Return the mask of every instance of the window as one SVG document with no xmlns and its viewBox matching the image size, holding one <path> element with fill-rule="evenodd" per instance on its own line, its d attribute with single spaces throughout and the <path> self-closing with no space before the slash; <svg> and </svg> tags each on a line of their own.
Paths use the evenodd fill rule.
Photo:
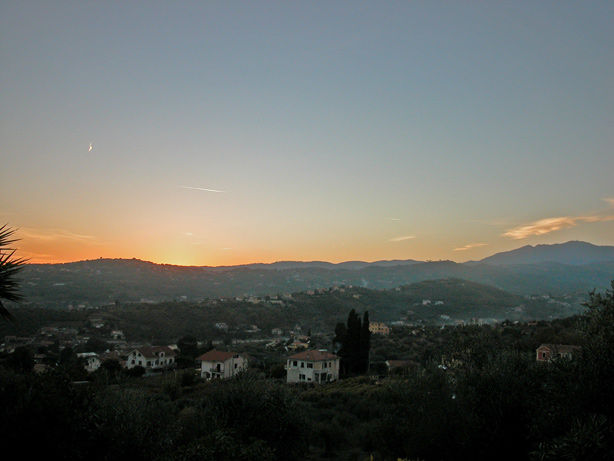
<svg viewBox="0 0 614 461">
<path fill-rule="evenodd" d="M 313 368 L 313 363 L 307 363 L 307 368 Z"/>
<path fill-rule="evenodd" d="M 234 366 L 234 367 L 236 370 L 238 366 L 239 365 L 235 363 Z"/>
<path fill-rule="evenodd" d="M 298 362 L 296 361 L 297 360 L 293 361 L 293 366 L 296 367 L 298 366 Z"/>
<path fill-rule="evenodd" d="M 304 381 L 305 379 L 305 375 L 303 374 L 299 374 L 299 380 L 300 380 Z"/>
<path fill-rule="evenodd" d="M 305 363 L 303 362 L 302 361 L 300 365 L 302 369 L 303 368 L 305 367 Z"/>
<path fill-rule="evenodd" d="M 325 368 L 327 368 L 327 363 L 325 362 L 324 361 L 322 367 Z"/>
</svg>

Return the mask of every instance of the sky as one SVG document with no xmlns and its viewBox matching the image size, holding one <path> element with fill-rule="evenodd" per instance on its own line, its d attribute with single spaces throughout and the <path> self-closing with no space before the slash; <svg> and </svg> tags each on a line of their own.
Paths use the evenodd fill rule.
<svg viewBox="0 0 614 461">
<path fill-rule="evenodd" d="M 614 246 L 614 2 L 521 2 L 199 1 L 40 1 L 0 2 L 0 222 L 18 229 L 18 254 L 35 262 L 62 262 L 100 258 L 134 258 L 179 265 L 227 265 L 285 260 L 368 261 L 387 259 L 473 260 L 521 246 L 579 240 Z"/>
</svg>

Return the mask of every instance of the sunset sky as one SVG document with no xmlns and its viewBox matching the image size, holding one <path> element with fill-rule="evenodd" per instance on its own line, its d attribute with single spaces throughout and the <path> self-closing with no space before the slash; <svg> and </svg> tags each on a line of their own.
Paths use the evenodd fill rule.
<svg viewBox="0 0 614 461">
<path fill-rule="evenodd" d="M 463 262 L 524 245 L 581 240 L 614 246 L 614 1 L 448 2 L 429 1 L 385 2 L 333 1 L 177 2 L 23 1 L 0 3 L 0 221 L 18 229 L 19 254 L 35 262 L 63 262 L 101 257 L 142 259 L 181 265 L 223 265 L 284 260 L 450 259 Z"/>
</svg>

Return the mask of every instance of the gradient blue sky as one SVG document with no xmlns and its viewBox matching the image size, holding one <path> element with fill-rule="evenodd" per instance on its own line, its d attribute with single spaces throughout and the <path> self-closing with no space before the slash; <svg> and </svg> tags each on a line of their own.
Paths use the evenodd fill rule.
<svg viewBox="0 0 614 461">
<path fill-rule="evenodd" d="M 20 252 L 33 261 L 50 262 L 102 257 L 132 257 L 177 264 L 217 265 L 280 260 L 474 259 L 527 244 L 581 240 L 614 245 L 614 136 L 613 132 L 614 2 L 167 2 L 21 1 L 0 3 L 0 221 L 19 228 Z"/>
</svg>

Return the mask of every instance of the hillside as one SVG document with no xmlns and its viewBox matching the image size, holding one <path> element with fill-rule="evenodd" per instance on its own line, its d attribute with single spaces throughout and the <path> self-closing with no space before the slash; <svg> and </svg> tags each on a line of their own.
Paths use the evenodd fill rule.
<svg viewBox="0 0 614 461">
<path fill-rule="evenodd" d="M 412 324 L 452 325 L 460 321 L 471 322 L 476 319 L 519 320 L 548 319 L 576 314 L 582 309 L 578 302 L 586 298 L 572 299 L 535 297 L 529 298 L 512 294 L 494 287 L 459 279 L 442 279 L 421 282 L 386 290 L 376 290 L 360 287 L 327 289 L 295 293 L 282 299 L 250 301 L 241 299 L 212 299 L 201 302 L 166 302 L 154 304 L 142 303 L 111 305 L 96 311 L 95 316 L 105 318 L 109 327 L 122 329 L 133 339 L 166 342 L 186 334 L 215 339 L 224 339 L 225 333 L 215 328 L 215 323 L 224 321 L 229 327 L 229 334 L 236 338 L 249 338 L 254 336 L 244 331 L 251 325 L 257 325 L 266 336 L 272 328 L 293 329 L 297 324 L 314 332 L 331 333 L 338 322 L 344 322 L 350 309 L 362 312 L 369 310 L 371 320 L 390 322 L 401 321 Z M 64 310 L 34 309 L 24 307 L 13 309 L 19 321 L 15 324 L 0 325 L 0 336 L 11 334 L 23 335 L 32 333 L 42 326 L 51 323 L 84 322 L 92 311 L 79 310 L 68 312 Z"/>
<path fill-rule="evenodd" d="M 137 260 L 114 260 L 103 259 L 64 264 L 44 265 L 27 265 L 21 274 L 22 288 L 26 303 L 52 307 L 83 304 L 100 305 L 121 302 L 158 302 L 178 299 L 196 301 L 211 298 L 256 295 L 260 296 L 303 291 L 338 286 L 357 286 L 376 289 L 389 289 L 421 281 L 448 278 L 458 278 L 489 285 L 520 295 L 586 293 L 593 289 L 606 289 L 614 276 L 614 262 L 608 262 L 579 265 L 568 265 L 552 263 L 504 265 L 477 263 L 460 264 L 449 261 L 418 263 L 403 265 L 369 265 L 361 269 L 329 269 L 318 267 L 283 269 L 260 269 L 241 266 L 220 268 L 161 265 Z"/>
</svg>

